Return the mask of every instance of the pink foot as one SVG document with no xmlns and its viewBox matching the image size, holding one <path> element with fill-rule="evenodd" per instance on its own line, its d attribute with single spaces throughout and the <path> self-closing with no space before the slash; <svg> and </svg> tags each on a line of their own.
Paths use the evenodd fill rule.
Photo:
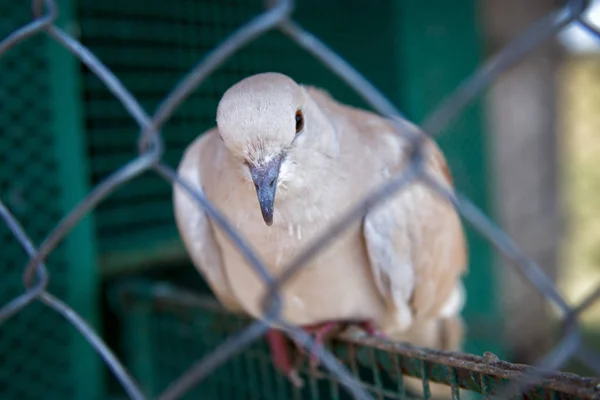
<svg viewBox="0 0 600 400">
<path fill-rule="evenodd" d="M 285 336 L 281 331 L 275 329 L 271 329 L 267 332 L 266 336 L 271 352 L 273 362 L 276 368 L 282 372 L 291 382 L 295 386 L 299 388 L 303 386 L 303 382 L 296 369 L 292 364 L 290 355 Z M 301 327 L 306 333 L 313 336 L 313 341 L 318 345 L 323 346 L 329 334 L 337 328 L 346 324 L 339 322 L 326 322 L 324 323 Z M 375 328 L 370 321 L 354 323 L 366 331 L 369 335 L 385 339 L 385 335 Z M 319 358 L 316 353 L 311 348 L 310 355 L 310 367 L 315 368 L 319 366 L 320 362 Z M 300 355 L 304 356 L 308 353 L 303 346 L 292 339 Z"/>
<path fill-rule="evenodd" d="M 360 322 L 358 325 L 369 335 L 379 338 L 385 338 L 386 336 L 380 331 L 375 328 L 372 322 L 368 321 L 363 321 L 365 322 Z"/>
<path fill-rule="evenodd" d="M 328 322 L 316 326 L 308 327 L 303 328 L 307 333 L 311 333 L 314 335 L 313 340 L 317 344 L 323 347 L 328 335 L 335 329 L 339 327 L 339 323 L 335 322 Z M 320 362 L 319 358 L 316 352 L 311 351 L 310 358 L 310 363 L 311 367 L 315 368 L 319 366 Z"/>
<path fill-rule="evenodd" d="M 329 334 L 341 325 L 339 322 L 327 322 L 325 323 L 301 327 L 305 332 L 313 337 L 313 341 L 318 345 L 323 346 Z M 319 363 L 319 358 L 315 351 L 310 351 L 310 366 L 314 368 L 318 367 Z M 308 352 L 306 350 L 301 344 L 296 341 L 292 339 L 298 351 L 302 356 L 306 356 Z"/>
<path fill-rule="evenodd" d="M 269 329 L 266 334 L 266 336 L 271 352 L 273 362 L 276 368 L 280 370 L 290 381 L 296 388 L 301 388 L 304 384 L 297 371 L 292 365 L 285 337 L 281 331 L 273 329 Z"/>
</svg>

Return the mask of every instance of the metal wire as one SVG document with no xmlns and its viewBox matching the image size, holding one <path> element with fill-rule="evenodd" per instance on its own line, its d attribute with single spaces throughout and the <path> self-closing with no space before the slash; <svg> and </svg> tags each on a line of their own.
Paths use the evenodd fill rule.
<svg viewBox="0 0 600 400">
<path fill-rule="evenodd" d="M 576 307 L 569 305 L 543 270 L 479 209 L 459 193 L 449 193 L 422 170 L 421 140 L 394 105 L 345 60 L 293 20 L 294 4 L 292 0 L 279 0 L 233 33 L 202 60 L 179 82 L 159 106 L 152 117 L 147 114 L 136 99 L 110 70 L 89 50 L 78 41 L 54 25 L 59 11 L 55 0 L 32 0 L 34 20 L 11 34 L 0 43 L 0 56 L 27 39 L 43 32 L 67 49 L 93 72 L 122 104 L 141 129 L 138 143 L 139 155 L 100 183 L 61 220 L 37 249 L 5 205 L 0 200 L 0 215 L 30 258 L 24 270 L 25 291 L 0 309 L 0 324 L 35 301 L 44 303 L 74 325 L 100 355 L 132 399 L 146 399 L 139 386 L 98 335 L 68 306 L 46 291 L 48 273 L 44 261 L 80 220 L 118 187 L 134 179 L 145 171 L 153 170 L 170 183 L 181 186 L 228 236 L 268 288 L 264 301 L 265 321 L 257 321 L 224 342 L 170 385 L 159 398 L 166 400 L 179 398 L 204 379 L 216 368 L 264 334 L 270 323 L 278 323 L 292 337 L 307 348 L 313 348 L 332 375 L 357 399 L 369 399 L 367 392 L 349 371 L 302 330 L 289 324 L 280 317 L 282 302 L 279 293 L 282 286 L 290 279 L 312 258 L 353 222 L 363 217 L 369 209 L 414 181 L 418 179 L 455 206 L 464 218 L 495 246 L 528 281 L 562 312 L 564 334 L 558 345 L 531 370 L 530 379 L 540 378 L 540 372 L 558 368 L 573 357 L 593 368 L 600 374 L 600 359 L 584 348 L 577 323 L 578 315 L 600 297 L 600 287 Z M 281 277 L 275 279 L 244 239 L 213 204 L 162 161 L 163 143 L 160 130 L 181 104 L 215 69 L 244 46 L 269 31 L 278 29 L 319 60 L 347 83 L 377 112 L 392 119 L 399 134 L 412 138 L 413 152 L 412 162 L 404 171 L 366 197 L 315 240 L 288 265 Z M 570 0 L 560 9 L 543 18 L 478 69 L 453 92 L 423 123 L 422 130 L 427 135 L 437 135 L 487 86 L 500 74 L 543 42 L 550 39 L 569 23 L 576 21 L 598 37 L 598 28 L 591 25 L 583 16 L 590 2 L 583 0 Z M 527 388 L 521 384 L 508 386 L 501 396 L 522 391 Z"/>
</svg>

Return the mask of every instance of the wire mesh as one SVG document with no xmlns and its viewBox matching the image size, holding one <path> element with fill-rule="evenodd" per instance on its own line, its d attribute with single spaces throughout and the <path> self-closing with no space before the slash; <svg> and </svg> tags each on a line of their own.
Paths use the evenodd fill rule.
<svg viewBox="0 0 600 400">
<path fill-rule="evenodd" d="M 600 360 L 594 358 L 582 341 L 577 322 L 579 313 L 599 297 L 597 290 L 579 305 L 569 305 L 542 269 L 522 252 L 516 244 L 467 198 L 459 193 L 452 193 L 438 185 L 421 167 L 421 137 L 412 135 L 395 106 L 348 63 L 293 19 L 294 3 L 290 0 L 271 2 L 267 9 L 234 32 L 195 66 L 174 88 L 151 116 L 146 113 L 135 98 L 97 57 L 78 41 L 55 25 L 59 9 L 54 0 L 32 0 L 34 20 L 15 31 L 0 43 L 0 57 L 15 46 L 38 34 L 45 34 L 67 49 L 93 72 L 120 102 L 140 128 L 138 144 L 139 155 L 98 184 L 58 223 L 37 248 L 8 209 L 0 201 L 0 215 L 30 257 L 23 274 L 25 291 L 0 309 L 0 324 L 35 302 L 41 302 L 55 311 L 73 325 L 98 353 L 120 382 L 129 396 L 134 399 L 146 398 L 139 385 L 95 332 L 67 305 L 47 291 L 49 274 L 44 261 L 81 219 L 116 189 L 149 170 L 153 170 L 169 182 L 183 187 L 238 248 L 269 289 L 264 299 L 265 320 L 258 320 L 228 338 L 171 384 L 158 398 L 165 400 L 179 398 L 213 372 L 217 367 L 261 337 L 272 322 L 277 322 L 299 343 L 314 350 L 331 375 L 358 400 L 371 398 L 368 391 L 335 356 L 318 345 L 303 331 L 281 319 L 279 315 L 282 306 L 278 289 L 290 279 L 314 256 L 327 247 L 331 240 L 372 207 L 413 181 L 420 180 L 456 207 L 460 214 L 474 227 L 539 291 L 558 308 L 562 317 L 563 336 L 557 346 L 538 363 L 537 368 L 523 368 L 524 378 L 494 389 L 494 395 L 505 398 L 524 390 L 543 375 L 550 374 L 574 356 L 600 373 Z M 186 98 L 222 63 L 244 46 L 268 31 L 280 30 L 329 68 L 359 94 L 374 110 L 393 120 L 399 134 L 411 137 L 412 161 L 407 169 L 373 192 L 325 231 L 285 268 L 285 272 L 277 279 L 270 275 L 264 264 L 254 253 L 244 239 L 214 205 L 177 175 L 173 168 L 162 161 L 164 148 L 160 130 Z M 537 22 L 518 38 L 486 62 L 437 108 L 425 121 L 421 129 L 428 135 L 435 136 L 496 77 L 546 40 L 550 39 L 568 24 L 577 21 L 599 38 L 598 29 L 582 18 L 589 2 L 582 0 L 570 0 L 561 8 Z"/>
</svg>

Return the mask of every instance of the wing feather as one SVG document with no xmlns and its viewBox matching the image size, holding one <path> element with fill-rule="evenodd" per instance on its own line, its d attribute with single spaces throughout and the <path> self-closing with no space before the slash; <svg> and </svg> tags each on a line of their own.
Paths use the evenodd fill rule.
<svg viewBox="0 0 600 400">
<path fill-rule="evenodd" d="M 415 181 L 385 202 L 368 213 L 365 218 L 363 230 L 371 269 L 380 293 L 390 308 L 396 309 L 398 326 L 405 330 L 414 319 L 424 319 L 449 316 L 459 314 L 464 304 L 464 294 L 460 278 L 467 268 L 466 246 L 463 229 L 459 218 L 453 206 L 420 181 Z M 431 176 L 448 189 L 452 190 L 452 178 L 442 153 L 433 141 L 428 140 L 426 150 L 427 163 L 426 167 Z"/>
<path fill-rule="evenodd" d="M 207 216 L 200 206 L 196 203 L 187 191 L 179 185 L 174 185 L 173 194 L 174 210 L 176 223 L 186 249 L 194 265 L 204 278 L 219 301 L 227 308 L 232 311 L 239 312 L 243 310 L 231 289 L 224 270 L 221 248 L 217 242 L 210 222 Z M 215 128 L 198 137 L 186 150 L 177 170 L 178 174 L 203 195 L 203 187 L 201 172 L 201 162 L 210 162 L 209 157 L 215 153 L 210 151 L 211 141 L 217 133 Z"/>
</svg>

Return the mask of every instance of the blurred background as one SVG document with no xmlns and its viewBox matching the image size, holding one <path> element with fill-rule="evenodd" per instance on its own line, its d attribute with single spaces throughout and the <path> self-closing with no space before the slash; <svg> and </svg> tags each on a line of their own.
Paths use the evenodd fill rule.
<svg viewBox="0 0 600 400">
<path fill-rule="evenodd" d="M 438 138 L 455 176 L 457 188 L 495 220 L 552 277 L 573 305 L 592 293 L 600 283 L 600 46 L 589 33 L 574 24 L 506 72 Z M 178 237 L 173 218 L 170 185 L 149 172 L 117 190 L 79 224 L 49 258 L 50 291 L 68 303 L 97 330 L 145 388 L 156 393 L 223 338 L 211 336 L 210 323 L 186 309 L 160 303 L 154 296 L 166 281 L 197 292 L 210 293 L 190 263 Z M 18 45 L 0 58 L 0 196 L 37 244 L 94 185 L 136 156 L 137 125 L 101 81 L 67 51 L 41 34 Z M 297 20 L 355 66 L 417 124 L 484 61 L 544 15 L 564 4 L 555 0 L 428 0 L 376 0 L 368 2 L 353 0 L 297 0 Z M 263 10 L 262 0 L 103 0 L 57 0 L 60 11 L 58 25 L 86 45 L 124 84 L 150 113 L 192 66 L 240 25 Z M 0 399 L 122 398 L 123 393 L 90 345 L 62 318 L 36 302 L 0 326 Z M 511 362 L 533 363 L 561 338 L 555 313 L 541 296 L 494 253 L 486 240 L 469 227 L 470 271 L 466 279 L 468 297 L 465 312 L 470 336 L 465 350 L 479 355 L 488 350 Z M 166 162 L 176 167 L 186 146 L 199 134 L 214 125 L 217 102 L 228 87 L 247 75 L 268 71 L 284 72 L 302 83 L 325 87 L 339 101 L 367 107 L 342 81 L 280 32 L 269 32 L 229 59 L 181 106 L 165 126 Z M 27 257 L 5 225 L 0 225 L 0 306 L 22 293 L 21 277 Z M 31 20 L 29 3 L 0 0 L 0 38 Z M 600 354 L 600 303 L 588 308 L 582 318 L 587 344 Z M 586 18 L 600 25 L 600 1 L 594 1 Z M 575 361 L 563 369 L 587 376 L 592 372 Z"/>
</svg>

